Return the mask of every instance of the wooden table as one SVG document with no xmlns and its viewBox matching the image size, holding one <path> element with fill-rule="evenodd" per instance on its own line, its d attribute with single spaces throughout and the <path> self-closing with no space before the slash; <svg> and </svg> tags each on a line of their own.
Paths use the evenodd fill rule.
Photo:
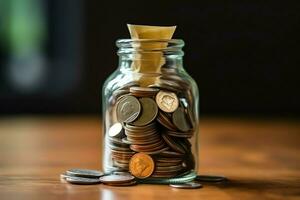
<svg viewBox="0 0 300 200">
<path fill-rule="evenodd" d="M 200 173 L 205 174 L 223 174 L 231 180 L 225 184 L 204 184 L 203 189 L 189 190 L 174 189 L 166 185 L 141 185 L 130 187 L 114 187 L 102 185 L 83 186 L 61 183 L 59 177 L 60 173 L 70 168 L 100 168 L 101 158 L 101 128 L 100 119 L 93 117 L 78 117 L 36 118 L 23 117 L 19 118 L 0 118 L 0 200 L 21 199 L 53 199 L 57 200 L 62 199 L 72 200 L 81 199 L 89 200 L 98 199 L 110 200 L 115 199 L 142 199 L 146 200 L 181 199 L 190 200 L 194 199 L 215 200 L 220 199 L 224 200 L 231 199 L 243 200 L 264 199 L 300 199 L 300 121 L 219 119 L 213 118 L 202 119 L 200 131 Z"/>
</svg>

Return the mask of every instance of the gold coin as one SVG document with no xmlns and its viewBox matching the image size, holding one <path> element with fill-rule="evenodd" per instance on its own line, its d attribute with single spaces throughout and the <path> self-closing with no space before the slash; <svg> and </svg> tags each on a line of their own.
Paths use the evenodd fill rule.
<svg viewBox="0 0 300 200">
<path fill-rule="evenodd" d="M 132 175 L 138 178 L 143 179 L 149 177 L 153 172 L 155 167 L 153 159 L 148 155 L 144 153 L 136 153 L 130 160 L 129 165 L 129 169 Z"/>
<path fill-rule="evenodd" d="M 156 102 L 159 108 L 165 112 L 170 113 L 174 112 L 178 107 L 179 103 L 178 99 L 175 93 L 171 92 L 169 92 L 161 90 L 161 92 L 160 90 L 156 96 Z"/>
</svg>

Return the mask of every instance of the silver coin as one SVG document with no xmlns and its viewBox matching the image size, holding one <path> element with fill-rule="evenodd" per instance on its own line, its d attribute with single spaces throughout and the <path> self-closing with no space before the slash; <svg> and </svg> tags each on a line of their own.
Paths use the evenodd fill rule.
<svg viewBox="0 0 300 200">
<path fill-rule="evenodd" d="M 196 175 L 198 176 L 194 179 L 197 181 L 202 182 L 221 182 L 229 180 L 227 178 L 223 176 L 209 175 Z"/>
<path fill-rule="evenodd" d="M 182 189 L 191 189 L 202 188 L 202 184 L 195 182 L 186 182 L 188 183 L 176 184 L 170 184 L 170 186 L 175 188 Z"/>
<path fill-rule="evenodd" d="M 73 177 L 72 176 L 65 174 L 67 173 L 62 173 L 61 175 L 60 173 L 60 178 L 63 179 L 65 179 L 69 177 Z"/>
<path fill-rule="evenodd" d="M 104 175 L 103 172 L 97 170 L 85 169 L 71 169 L 66 171 L 66 175 L 74 177 L 74 176 L 77 177 L 96 178 L 98 178 Z"/>
<path fill-rule="evenodd" d="M 75 177 L 67 177 L 65 180 L 70 183 L 75 184 L 85 185 L 96 184 L 101 183 L 100 179 L 92 178 Z"/>
<path fill-rule="evenodd" d="M 121 98 L 118 103 L 116 109 L 117 118 L 119 122 L 123 122 L 128 123 L 132 122 L 140 115 L 141 109 L 141 105 L 137 98 L 133 96 L 129 95 Z"/>
<path fill-rule="evenodd" d="M 121 135 L 123 128 L 121 123 L 116 123 L 112 126 L 111 126 L 108 132 L 109 136 L 112 137 L 116 137 L 120 135 Z"/>
</svg>

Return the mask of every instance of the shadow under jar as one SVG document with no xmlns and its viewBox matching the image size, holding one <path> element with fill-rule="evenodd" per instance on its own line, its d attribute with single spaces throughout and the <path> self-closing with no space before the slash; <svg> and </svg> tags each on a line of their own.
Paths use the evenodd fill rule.
<svg viewBox="0 0 300 200">
<path fill-rule="evenodd" d="M 159 40 L 143 39 L 137 40 L 121 39 L 116 42 L 118 47 L 119 63 L 117 70 L 112 73 L 103 85 L 103 105 L 103 169 L 105 173 L 113 173 L 117 171 L 129 172 L 137 178 L 143 180 L 165 180 L 184 176 L 197 171 L 198 155 L 198 105 L 199 97 L 197 84 L 187 73 L 183 67 L 182 58 L 184 54 L 182 50 L 184 44 L 183 40 L 174 39 L 170 40 Z"/>
</svg>

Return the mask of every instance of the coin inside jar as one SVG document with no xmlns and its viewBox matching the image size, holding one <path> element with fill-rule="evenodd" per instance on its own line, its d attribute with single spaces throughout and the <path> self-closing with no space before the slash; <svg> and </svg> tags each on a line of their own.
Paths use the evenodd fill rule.
<svg viewBox="0 0 300 200">
<path fill-rule="evenodd" d="M 179 103 L 178 99 L 175 93 L 171 92 L 169 92 L 161 90 L 161 91 L 158 92 L 156 96 L 156 102 L 158 106 L 161 110 L 165 112 L 170 113 L 174 112 L 178 107 Z"/>
<path fill-rule="evenodd" d="M 176 111 L 173 113 L 172 118 L 174 125 L 181 131 L 186 132 L 190 130 L 190 126 L 185 112 L 183 108 L 182 107 L 178 107 Z"/>
<path fill-rule="evenodd" d="M 131 124 L 138 126 L 144 126 L 150 123 L 156 118 L 158 111 L 157 105 L 156 105 L 155 101 L 150 98 L 141 98 L 139 99 L 142 109 L 140 116 Z"/>
<path fill-rule="evenodd" d="M 144 153 L 137 153 L 130 159 L 129 168 L 129 169 L 132 175 L 138 178 L 143 179 L 149 177 L 153 172 L 155 167 L 153 159 L 148 155 Z"/>
<path fill-rule="evenodd" d="M 108 144 L 111 154 L 112 167 L 116 168 L 108 171 L 119 170 L 128 172 L 136 178 L 145 180 L 149 177 L 162 179 L 175 177 L 194 168 L 194 163 L 192 159 L 191 146 L 188 139 L 192 137 L 194 133 L 187 111 L 190 107 L 190 103 L 189 99 L 177 90 L 169 90 L 166 88 L 162 88 L 129 87 L 127 93 L 118 97 L 115 110 L 118 122 L 112 125 L 109 129 L 108 134 Z M 107 185 L 124 186 L 135 184 L 135 180 L 130 182 L 124 182 L 103 183 Z"/>
<path fill-rule="evenodd" d="M 138 99 L 133 96 L 129 95 L 122 97 L 119 101 L 117 105 L 116 112 L 117 110 L 117 118 L 119 122 L 123 122 L 127 123 L 132 122 L 138 117 L 141 111 L 141 106 L 138 100 Z"/>
<path fill-rule="evenodd" d="M 132 87 L 131 86 L 130 91 L 132 94 L 133 95 L 139 97 L 149 97 L 157 95 L 155 94 L 160 90 L 156 88 L 144 87 Z"/>
<path fill-rule="evenodd" d="M 108 133 L 110 137 L 115 137 L 121 135 L 123 128 L 121 123 L 116 123 L 109 129 Z"/>
</svg>

